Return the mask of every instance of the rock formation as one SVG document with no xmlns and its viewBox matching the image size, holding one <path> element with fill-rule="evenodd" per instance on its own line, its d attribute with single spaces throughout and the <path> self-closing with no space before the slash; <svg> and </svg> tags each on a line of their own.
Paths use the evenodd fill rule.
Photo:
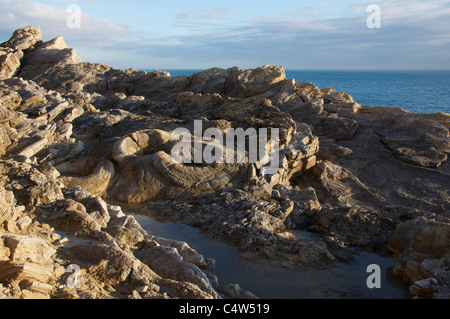
<svg viewBox="0 0 450 319">
<path fill-rule="evenodd" d="M 237 284 L 219 285 L 209 262 L 185 243 L 149 236 L 136 221 L 110 202 L 140 204 L 168 218 L 201 228 L 210 237 L 235 245 L 244 257 L 290 268 L 331 267 L 335 261 L 347 261 L 357 249 L 398 256 L 394 272 L 411 285 L 412 292 L 420 297 L 448 298 L 450 233 L 449 140 L 450 114 L 415 114 L 396 108 L 362 106 L 345 93 L 287 79 L 283 67 L 268 65 L 251 70 L 214 68 L 188 76 L 173 77 L 162 71 L 117 70 L 106 65 L 83 62 L 61 37 L 43 43 L 38 26 L 16 30 L 10 40 L 0 44 L 0 257 L 0 296 L 20 298 L 219 298 L 225 295 L 255 297 L 250 293 L 244 293 Z M 202 122 L 201 136 L 209 128 L 225 133 L 230 129 L 279 129 L 279 163 L 274 174 L 263 174 L 265 162 L 215 163 L 176 163 L 170 154 L 179 141 L 170 134 L 177 129 L 187 129 L 191 140 L 200 138 L 194 128 L 197 120 Z M 295 229 L 315 232 L 315 240 L 296 240 L 286 234 Z M 79 264 L 83 282 L 67 285 L 75 273 L 66 270 Z"/>
</svg>

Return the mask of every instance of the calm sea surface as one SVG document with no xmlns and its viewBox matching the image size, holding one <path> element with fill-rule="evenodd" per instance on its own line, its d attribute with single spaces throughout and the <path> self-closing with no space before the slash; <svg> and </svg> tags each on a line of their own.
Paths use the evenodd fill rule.
<svg viewBox="0 0 450 319">
<path fill-rule="evenodd" d="M 353 96 L 354 100 L 363 105 L 400 107 L 411 112 L 418 113 L 434 113 L 443 112 L 450 113 L 450 71 L 336 71 L 286 70 L 287 78 L 296 80 L 296 82 L 311 82 L 315 84 L 320 88 L 330 87 L 334 88 L 338 91 L 345 92 Z M 170 72 L 172 76 L 183 75 L 189 76 L 202 70 L 181 70 L 169 69 L 164 71 Z"/>
</svg>

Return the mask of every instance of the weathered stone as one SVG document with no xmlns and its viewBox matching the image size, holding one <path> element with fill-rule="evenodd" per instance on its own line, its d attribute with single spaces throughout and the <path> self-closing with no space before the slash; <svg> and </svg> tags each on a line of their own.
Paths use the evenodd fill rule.
<svg viewBox="0 0 450 319">
<path fill-rule="evenodd" d="M 23 146 L 14 151 L 14 155 L 21 156 L 26 158 L 30 158 L 40 151 L 48 144 L 48 140 L 46 137 L 40 138 L 41 137 L 37 137 L 35 138 L 31 138 L 27 141 L 25 142 Z"/>
<path fill-rule="evenodd" d="M 103 64 L 84 63 L 60 36 L 43 44 L 39 28 L 30 27 L 16 31 L 10 41 L 0 44 L 0 156 L 7 160 L 0 163 L 0 224 L 10 237 L 37 234 L 57 246 L 63 260 L 47 260 L 58 269 L 65 263 L 83 265 L 84 289 L 49 289 L 55 283 L 34 262 L 13 260 L 33 253 L 10 245 L 13 240 L 0 240 L 0 262 L 6 273 L 1 280 L 12 280 L 5 295 L 17 298 L 48 297 L 51 290 L 54 296 L 73 298 L 110 298 L 111 294 L 147 298 L 217 298 L 218 278 L 199 269 L 208 266 L 204 258 L 186 243 L 149 236 L 132 216 L 126 216 L 119 207 L 109 206 L 99 197 L 129 203 L 141 203 L 168 219 L 200 227 L 208 237 L 235 245 L 243 257 L 260 260 L 277 267 L 300 268 L 307 267 L 326 268 L 341 257 L 345 260 L 353 253 L 353 246 L 377 252 L 390 248 L 397 256 L 393 272 L 414 286 L 410 289 L 420 297 L 442 298 L 448 295 L 449 214 L 448 167 L 450 114 L 414 114 L 397 108 L 361 106 L 349 95 L 331 88 L 320 89 L 314 84 L 287 79 L 283 67 L 271 65 L 249 70 L 212 68 L 189 76 L 172 77 L 169 73 L 159 71 L 117 70 Z M 267 161 L 222 164 L 200 163 L 177 163 L 170 155 L 177 142 L 169 134 L 176 128 L 188 128 L 192 139 L 207 129 L 216 128 L 225 135 L 229 129 L 280 128 L 279 166 L 273 174 L 265 175 Z M 304 239 L 289 235 L 292 228 L 317 232 L 313 238 Z M 237 286 L 229 286 L 230 294 L 240 298 L 245 293 Z M 193 132 L 195 118 L 202 120 L 202 132 Z M 67 233 L 60 236 L 49 225 Z M 135 257 L 143 257 L 152 269 Z M 256 140 L 258 136 L 248 136 L 247 142 Z"/>
<path fill-rule="evenodd" d="M 251 70 L 248 70 L 238 74 L 234 77 L 227 81 L 226 85 L 230 88 L 230 95 L 252 95 L 264 93 L 266 90 L 270 90 L 272 86 L 286 79 L 286 75 L 284 70 L 282 67 L 271 65 L 266 65 L 259 68 Z"/>
<path fill-rule="evenodd" d="M 138 243 L 142 242 L 145 238 L 143 234 L 137 230 L 132 228 L 129 228 L 121 226 L 114 226 L 108 228 L 107 231 L 110 235 L 116 239 L 119 244 L 124 244 L 133 247 Z"/>
<path fill-rule="evenodd" d="M 95 219 L 86 212 L 86 208 L 81 204 L 70 199 L 57 200 L 48 210 L 41 209 L 40 212 L 46 222 L 52 225 L 56 228 L 71 234 L 84 230 L 99 231 L 102 229 Z"/>
<path fill-rule="evenodd" d="M 9 136 L 9 132 L 8 129 L 3 126 L 0 126 L 0 157 L 4 155 L 6 152 L 7 147 L 11 145 L 11 140 Z"/>
<path fill-rule="evenodd" d="M 23 52 L 20 50 L 15 51 L 8 48 L 4 48 L 0 46 L 0 80 L 6 79 L 14 76 L 17 72 L 20 66 L 20 60 L 23 56 Z"/>
<path fill-rule="evenodd" d="M 433 258 L 439 258 L 444 257 L 450 252 L 450 225 L 446 222 L 438 222 L 422 217 L 420 217 L 413 220 L 403 223 L 398 226 L 396 231 L 391 238 L 389 244 L 389 248 L 396 253 L 400 253 L 404 250 L 409 249 L 413 249 L 418 252 L 429 256 Z"/>
<path fill-rule="evenodd" d="M 11 48 L 15 50 L 24 50 L 28 49 L 33 46 L 37 43 L 42 42 L 42 36 L 40 27 L 36 26 L 27 26 L 29 27 L 22 28 L 15 31 L 12 36 L 8 41 L 1 44 L 0 46 L 6 46 Z"/>
<path fill-rule="evenodd" d="M 22 293 L 24 293 L 24 290 L 27 290 L 31 292 L 40 294 L 41 296 L 24 296 L 21 298 L 26 299 L 43 299 L 41 298 L 42 294 L 43 296 L 47 296 L 48 299 L 50 299 L 50 294 L 53 290 L 53 286 L 51 285 L 39 282 L 34 282 L 26 280 L 25 280 L 21 282 Z"/>
<path fill-rule="evenodd" d="M 23 216 L 16 222 L 17 224 L 18 229 L 22 231 L 32 224 L 32 220 L 31 218 L 27 216 Z"/>
<path fill-rule="evenodd" d="M 101 196 L 105 194 L 105 192 L 109 186 L 111 179 L 114 177 L 115 171 L 113 164 L 107 160 L 93 161 L 92 158 L 86 157 L 87 158 L 74 160 L 60 164 L 56 168 L 61 175 L 58 179 L 69 189 L 79 186 L 85 189 L 94 196 Z M 65 176 L 65 174 L 75 174 L 82 175 L 82 177 Z"/>
<path fill-rule="evenodd" d="M 0 162 L 0 171 L 6 180 L 8 187 L 12 189 L 16 200 L 19 205 L 34 207 L 51 203 L 63 197 L 61 190 L 54 179 L 50 179 L 36 169 L 27 164 L 15 162 Z"/>
<path fill-rule="evenodd" d="M 61 67 L 65 65 L 77 64 L 81 62 L 81 60 L 74 50 L 67 47 L 67 45 L 62 37 L 57 37 L 57 38 L 39 45 L 36 49 L 29 53 L 25 59 L 24 64 L 19 75 L 27 80 L 34 77 L 38 77 L 53 67 Z"/>
<path fill-rule="evenodd" d="M 227 295 L 232 299 L 258 299 L 258 298 L 248 291 L 244 291 L 239 285 L 240 284 L 228 284 L 225 288 L 224 290 L 226 295 Z"/>
<path fill-rule="evenodd" d="M 50 122 L 54 120 L 54 119 L 68 108 L 70 104 L 68 102 L 64 102 L 59 104 L 58 104 L 50 110 L 47 114 L 47 120 Z M 67 124 L 66 126 L 68 126 Z"/>
<path fill-rule="evenodd" d="M 66 123 L 70 123 L 72 122 L 84 114 L 84 112 L 83 108 L 79 107 L 73 107 L 68 109 L 67 109 L 64 115 L 63 120 Z"/>
<path fill-rule="evenodd" d="M 139 293 L 135 290 L 133 290 L 131 295 L 128 296 L 128 299 L 132 299 L 137 300 L 142 299 L 142 298 Z"/>
<path fill-rule="evenodd" d="M 10 259 L 16 261 L 30 261 L 34 263 L 43 264 L 51 264 L 51 258 L 56 254 L 56 250 L 52 247 L 45 241 L 43 239 L 31 236 L 25 235 L 1 234 L 0 233 L 0 237 L 4 239 L 7 247 L 9 247 L 11 254 Z"/>
<path fill-rule="evenodd" d="M 22 99 L 19 93 L 15 91 L 12 91 L 6 87 L 4 81 L 2 87 L 1 85 L 0 94 L 0 104 L 7 108 L 11 110 L 16 110 L 20 105 L 22 101 Z"/>
<path fill-rule="evenodd" d="M 103 228 L 106 228 L 110 220 L 110 217 L 107 204 L 104 200 L 97 196 L 90 196 L 82 199 L 80 201 L 85 207 L 87 211 L 92 216 L 95 212 L 95 218 L 100 226 Z"/>
<path fill-rule="evenodd" d="M 171 240 L 158 237 L 153 237 L 152 240 L 163 246 L 171 247 L 176 248 L 178 252 L 182 257 L 184 262 L 190 263 L 196 265 L 200 267 L 206 267 L 207 265 L 205 260 L 203 256 L 191 248 L 188 244 L 184 242 Z"/>
<path fill-rule="evenodd" d="M 33 281 L 37 281 L 43 283 L 47 283 L 51 279 L 53 271 L 53 267 L 50 265 L 45 265 L 39 264 L 23 261 L 5 261 L 0 263 L 0 281 L 9 280 L 11 279 L 19 281 L 26 280 Z"/>
<path fill-rule="evenodd" d="M 12 219 L 15 214 L 14 205 L 15 207 L 16 201 L 14 197 L 13 192 L 7 190 L 2 186 L 0 186 L 0 225 L 2 224 L 6 221 Z"/>
<path fill-rule="evenodd" d="M 162 277 L 169 278 L 182 282 L 189 282 L 197 286 L 202 290 L 215 298 L 219 297 L 213 288 L 206 275 L 195 265 L 185 262 L 176 249 L 163 246 L 159 246 L 157 247 L 147 248 L 144 252 L 139 255 L 139 259 Z"/>
<path fill-rule="evenodd" d="M 12 37 L 6 42 L 0 44 L 0 80 L 1 80 L 13 77 L 17 73 L 21 63 L 20 59 L 21 60 L 24 56 L 23 51 L 28 49 L 33 46 L 37 43 L 42 41 L 41 31 L 39 27 L 34 27 L 30 26 L 30 27 L 23 28 L 15 31 Z"/>
<path fill-rule="evenodd" d="M 115 285 L 119 283 L 127 281 L 134 287 L 139 287 L 144 285 L 148 285 L 161 278 L 144 264 L 133 256 L 127 253 L 118 247 L 110 246 L 103 244 L 94 243 L 85 245 L 68 248 L 68 252 L 74 262 L 76 261 L 90 267 L 90 273 L 106 284 Z"/>
<path fill-rule="evenodd" d="M 428 278 L 428 279 L 421 280 L 416 282 L 411 286 L 410 291 L 416 296 L 422 299 L 430 299 L 433 297 L 434 287 L 438 285 L 438 283 L 436 279 L 432 278 Z"/>
<path fill-rule="evenodd" d="M 433 298 L 438 299 L 450 299 L 450 271 L 447 270 L 436 274 L 436 278 L 439 284 L 438 286 L 434 288 L 434 291 Z"/>
</svg>

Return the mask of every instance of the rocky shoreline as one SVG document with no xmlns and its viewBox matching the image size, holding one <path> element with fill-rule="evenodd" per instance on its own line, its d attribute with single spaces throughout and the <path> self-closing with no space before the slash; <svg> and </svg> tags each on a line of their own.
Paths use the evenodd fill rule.
<svg viewBox="0 0 450 319">
<path fill-rule="evenodd" d="M 173 77 L 162 71 L 116 70 L 106 65 L 83 62 L 61 37 L 44 43 L 39 26 L 16 30 L 10 40 L 0 45 L 0 298 L 110 299 L 139 298 L 169 299 L 174 298 L 212 299 L 223 298 L 256 298 L 251 292 L 243 291 L 238 284 L 220 283 L 214 275 L 214 261 L 199 254 L 186 243 L 148 235 L 133 217 L 123 213 L 121 207 L 110 203 L 138 204 L 167 218 L 200 228 L 207 236 L 236 246 L 243 257 L 293 269 L 332 267 L 334 262 L 350 260 L 357 249 L 396 256 L 395 274 L 411 285 L 411 292 L 419 298 L 450 298 L 450 187 L 449 140 L 450 114 L 414 114 L 398 108 L 361 106 L 345 93 L 287 79 L 283 67 L 268 65 L 252 70 L 214 68 L 188 76 Z M 230 128 L 280 128 L 280 165 L 275 175 L 260 175 L 261 163 L 187 165 L 174 163 L 169 154 L 176 143 L 169 133 L 181 127 L 193 133 L 194 120 L 202 120 L 203 130 L 215 128 L 223 132 Z M 289 231 L 294 229 L 315 232 L 315 240 L 301 241 L 293 239 Z"/>
</svg>

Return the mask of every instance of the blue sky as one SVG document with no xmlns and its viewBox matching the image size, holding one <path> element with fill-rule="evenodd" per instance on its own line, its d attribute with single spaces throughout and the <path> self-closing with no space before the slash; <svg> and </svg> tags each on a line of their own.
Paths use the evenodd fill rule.
<svg viewBox="0 0 450 319">
<path fill-rule="evenodd" d="M 45 41 L 62 35 L 70 47 L 74 48 L 84 61 L 105 63 L 117 68 L 160 69 L 227 67 L 238 66 L 245 69 L 268 64 L 275 64 L 290 69 L 450 69 L 450 0 L 390 0 L 378 1 L 352 0 L 333 1 L 253 0 L 227 1 L 183 0 L 154 1 L 132 0 L 96 0 L 92 1 L 56 0 L 39 1 L 25 0 L 0 0 L 0 42 L 7 40 L 15 29 L 29 25 L 41 25 Z M 66 20 L 70 14 L 65 9 L 71 4 L 77 4 L 81 10 L 81 29 L 71 29 L 67 27 Z M 381 29 L 368 29 L 366 21 L 370 14 L 366 9 L 371 4 L 377 4 L 381 9 Z"/>
</svg>

